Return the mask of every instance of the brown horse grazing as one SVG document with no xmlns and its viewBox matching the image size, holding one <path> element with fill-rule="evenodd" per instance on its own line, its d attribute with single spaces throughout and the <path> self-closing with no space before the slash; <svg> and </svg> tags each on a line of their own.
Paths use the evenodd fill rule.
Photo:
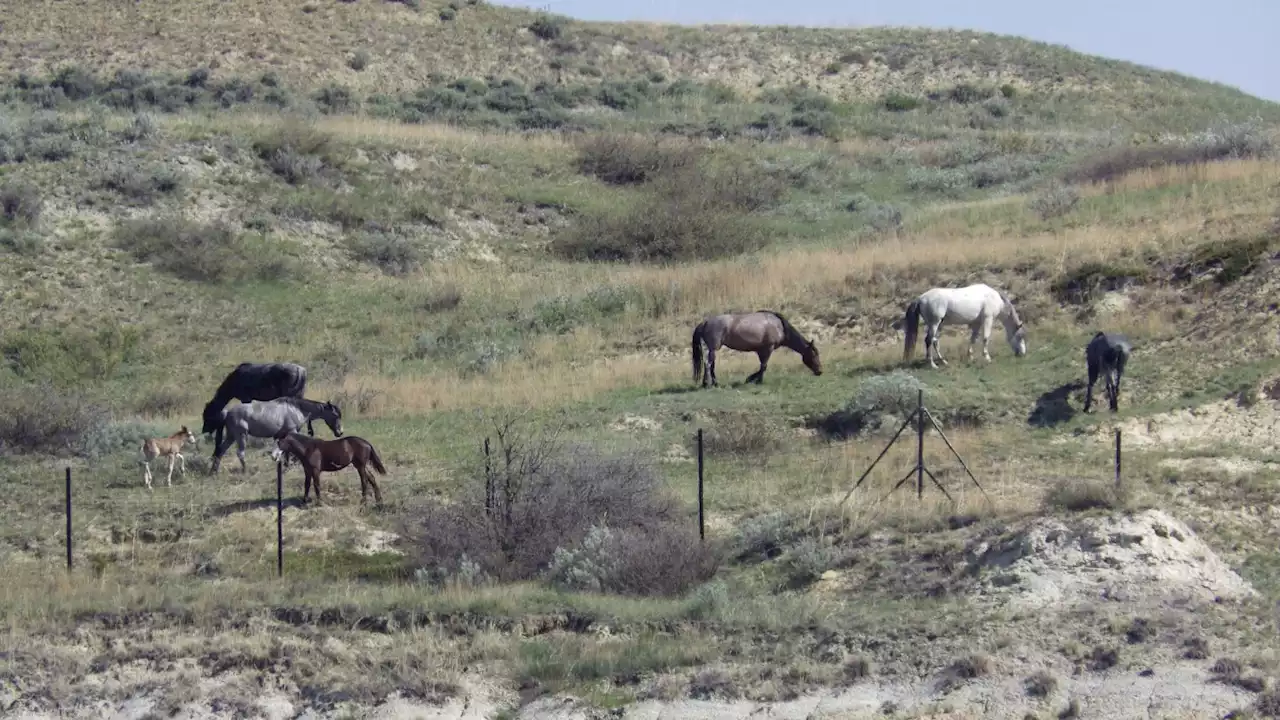
<svg viewBox="0 0 1280 720">
<path fill-rule="evenodd" d="M 386 475 L 387 471 L 376 449 L 367 441 L 357 436 L 348 435 L 334 440 L 323 440 L 287 430 L 282 430 L 274 436 L 276 447 L 271 456 L 278 461 L 285 453 L 299 460 L 306 476 L 303 503 L 308 501 L 311 486 L 314 481 L 317 505 L 321 503 L 320 473 L 325 472 L 335 472 L 354 464 L 361 480 L 362 506 L 367 501 L 368 488 L 372 487 L 376 503 L 381 507 L 382 501 L 379 487 L 367 466 L 371 465 L 378 473 Z"/>
<path fill-rule="evenodd" d="M 818 349 L 814 343 L 806 339 L 781 315 L 773 311 L 761 310 L 756 312 L 739 314 L 729 313 L 709 316 L 696 326 L 692 335 L 692 361 L 694 382 L 701 380 L 703 386 L 718 385 L 715 370 L 716 354 L 721 346 L 742 352 L 754 351 L 760 360 L 760 368 L 745 379 L 761 385 L 771 355 L 778 348 L 784 346 L 800 354 L 805 365 L 817 376 L 823 374 Z M 702 346 L 706 345 L 706 372 L 702 366 Z"/>
</svg>

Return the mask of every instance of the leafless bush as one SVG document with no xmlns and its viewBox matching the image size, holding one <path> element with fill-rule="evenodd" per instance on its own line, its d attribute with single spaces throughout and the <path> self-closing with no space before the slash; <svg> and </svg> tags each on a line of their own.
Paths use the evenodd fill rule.
<svg viewBox="0 0 1280 720">
<path fill-rule="evenodd" d="M 679 592 L 705 581 L 717 568 L 716 555 L 679 526 L 688 519 L 667 491 L 649 459 L 637 453 L 605 454 L 592 447 L 562 443 L 557 428 L 535 435 L 515 419 L 493 419 L 491 454 L 467 475 L 473 480 L 462 496 L 447 504 L 428 504 L 407 525 L 405 533 L 414 548 L 414 561 L 431 578 L 441 582 L 464 571 L 505 581 L 539 578 L 555 563 L 551 579 L 573 577 L 568 583 L 589 589 L 640 594 Z"/>
</svg>

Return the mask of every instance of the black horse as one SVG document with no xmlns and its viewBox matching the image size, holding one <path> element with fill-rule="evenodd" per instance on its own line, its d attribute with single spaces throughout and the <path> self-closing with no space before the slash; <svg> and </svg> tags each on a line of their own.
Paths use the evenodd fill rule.
<svg viewBox="0 0 1280 720">
<path fill-rule="evenodd" d="M 241 363 L 220 384 L 213 398 L 204 408 L 202 433 L 215 433 L 215 447 L 221 446 L 224 423 L 222 411 L 233 398 L 244 404 L 254 400 L 268 401 L 283 397 L 303 398 L 306 384 L 306 369 L 295 363 Z M 307 421 L 308 434 L 315 436 L 312 424 Z"/>
<path fill-rule="evenodd" d="M 1121 380 L 1129 358 L 1132 353 L 1132 344 L 1125 335 L 1114 333 L 1106 333 L 1099 331 L 1093 337 L 1086 347 L 1086 358 L 1088 381 L 1084 406 L 1084 412 L 1088 412 L 1092 404 L 1094 387 L 1099 375 L 1104 375 L 1105 386 L 1110 412 L 1117 412 Z"/>
</svg>

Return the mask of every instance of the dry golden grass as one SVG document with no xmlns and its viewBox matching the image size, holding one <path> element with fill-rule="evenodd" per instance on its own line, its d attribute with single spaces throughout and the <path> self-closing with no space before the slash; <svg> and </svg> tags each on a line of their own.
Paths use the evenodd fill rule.
<svg viewBox="0 0 1280 720">
<path fill-rule="evenodd" d="M 1153 251 L 1164 257 L 1201 244 L 1258 233 L 1270 223 L 1280 165 L 1258 161 L 1236 161 L 1209 165 L 1136 172 L 1115 183 L 1128 192 L 1187 185 L 1190 191 L 1143 205 L 1133 222 L 1118 222 L 1098 214 L 1091 223 L 1053 231 L 1023 232 L 1031 217 L 1023 198 L 951 207 L 926 216 L 919 229 L 898 236 L 819 249 L 796 247 L 754 257 L 666 267 L 630 266 L 606 268 L 557 263 L 534 272 L 495 273 L 491 266 L 459 261 L 435 265 L 423 279 L 428 286 L 448 279 L 469 302 L 506 304 L 521 299 L 573 296 L 596 284 L 631 285 L 663 305 L 662 317 L 629 314 L 615 320 L 608 330 L 585 326 L 568 335 L 540 338 L 528 348 L 529 357 L 482 375 L 461 375 L 446 369 L 419 375 L 389 377 L 357 370 L 337 384 L 314 380 L 313 393 L 323 396 L 366 389 L 380 393 L 369 410 L 370 416 L 402 417 L 443 410 L 504 406 L 559 407 L 627 387 L 659 388 L 689 382 L 688 338 L 693 324 L 704 315 L 717 311 L 835 305 L 850 292 L 891 312 L 922 289 L 914 280 L 940 273 L 1033 264 L 1052 278 L 1089 261 L 1103 262 Z M 316 355 L 342 341 L 340 334 L 317 333 L 300 343 L 281 343 L 268 338 L 248 339 L 226 354 L 227 363 L 249 351 L 263 357 Z M 901 338 L 894 332 L 868 344 L 823 343 L 823 354 L 828 363 L 859 359 L 882 362 L 894 359 Z M 1116 318 L 1130 332 L 1168 334 L 1177 325 L 1169 313 L 1147 313 L 1135 318 Z M 426 142 L 473 142 L 471 134 L 429 126 L 413 129 Z M 726 377 L 754 370 L 756 359 L 750 354 L 724 353 L 720 366 Z M 345 121 L 332 124 L 342 132 L 383 132 L 378 123 Z M 996 221 L 975 225 L 973 213 L 995 212 Z M 635 351 L 618 350 L 618 342 L 635 338 Z M 1125 217 L 1124 206 L 1107 212 Z M 184 412 L 199 412 L 195 403 Z"/>
</svg>

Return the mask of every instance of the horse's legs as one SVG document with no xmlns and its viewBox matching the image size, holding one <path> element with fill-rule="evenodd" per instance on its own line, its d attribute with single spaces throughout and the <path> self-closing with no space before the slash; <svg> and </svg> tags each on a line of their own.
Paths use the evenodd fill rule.
<svg viewBox="0 0 1280 720">
<path fill-rule="evenodd" d="M 321 497 L 321 491 L 320 478 L 321 472 L 317 469 L 314 473 L 314 478 L 313 476 L 317 506 L 318 505 L 322 504 Z"/>
<path fill-rule="evenodd" d="M 1089 360 L 1088 365 L 1088 383 L 1086 391 L 1084 407 L 1082 412 L 1089 413 L 1092 402 L 1093 393 L 1099 370 L 1097 363 Z"/>
<path fill-rule="evenodd" d="M 148 489 L 152 489 L 152 474 L 150 466 L 150 461 L 145 460 L 143 461 L 144 469 L 144 481 Z"/>
<path fill-rule="evenodd" d="M 176 460 L 176 455 L 169 455 L 169 463 L 168 474 L 166 480 L 167 486 L 171 488 L 172 484 L 171 480 Z"/>
<path fill-rule="evenodd" d="M 994 316 L 988 316 L 982 321 L 981 326 L 983 346 L 983 355 L 986 362 L 991 362 L 991 358 L 989 354 L 989 343 L 994 321 Z"/>
<path fill-rule="evenodd" d="M 241 464 L 242 474 L 247 474 L 246 454 L 247 444 L 245 435 L 241 435 L 236 438 L 237 450 L 237 456 Z"/>
<path fill-rule="evenodd" d="M 359 476 L 361 489 L 361 505 L 365 504 L 367 499 L 369 478 L 367 476 L 366 465 L 362 462 L 353 461 L 353 464 Z"/>
<path fill-rule="evenodd" d="M 760 363 L 759 369 L 748 377 L 746 381 L 748 384 L 754 380 L 757 384 L 762 384 L 764 374 L 767 369 L 768 362 L 773 351 L 772 348 L 767 347 L 757 351 L 757 355 Z"/>
<path fill-rule="evenodd" d="M 926 348 L 932 347 L 932 354 L 928 355 L 931 367 L 938 368 L 934 361 L 934 356 L 944 367 L 948 364 L 941 354 L 940 349 L 940 329 L 942 325 L 942 320 L 935 323 L 931 323 L 926 333 Z"/>
<path fill-rule="evenodd" d="M 372 490 L 375 498 L 375 502 L 378 506 L 382 506 L 382 498 L 380 493 L 380 489 L 372 473 L 368 470 L 367 465 L 362 463 L 357 469 L 362 476 L 362 480 L 368 483 Z M 362 505 L 364 501 L 363 492 L 362 493 Z"/>
<path fill-rule="evenodd" d="M 706 357 L 706 373 L 704 376 L 704 387 L 706 384 L 708 376 L 712 386 L 718 386 L 718 382 L 716 376 L 716 350 L 709 342 L 706 347 L 707 348 Z"/>
<path fill-rule="evenodd" d="M 1119 377 L 1117 372 L 1113 368 L 1108 370 L 1107 377 L 1107 387 L 1109 406 L 1110 412 L 1118 412 Z"/>
<path fill-rule="evenodd" d="M 313 437 L 315 436 L 315 432 L 312 423 L 312 419 L 308 419 L 307 424 L 308 434 Z"/>
<path fill-rule="evenodd" d="M 179 461 L 179 469 L 180 475 L 185 475 L 185 457 L 181 453 L 177 453 L 177 458 Z"/>
<path fill-rule="evenodd" d="M 976 323 L 970 326 L 971 330 L 971 336 L 967 348 L 966 357 L 967 361 L 972 362 L 973 356 L 973 348 L 982 333 L 983 327 L 981 323 Z"/>
<path fill-rule="evenodd" d="M 210 474 L 218 472 L 220 468 L 220 462 L 221 458 L 234 442 L 237 440 L 232 437 L 229 430 L 224 437 L 222 443 L 215 448 L 211 461 Z"/>
</svg>

